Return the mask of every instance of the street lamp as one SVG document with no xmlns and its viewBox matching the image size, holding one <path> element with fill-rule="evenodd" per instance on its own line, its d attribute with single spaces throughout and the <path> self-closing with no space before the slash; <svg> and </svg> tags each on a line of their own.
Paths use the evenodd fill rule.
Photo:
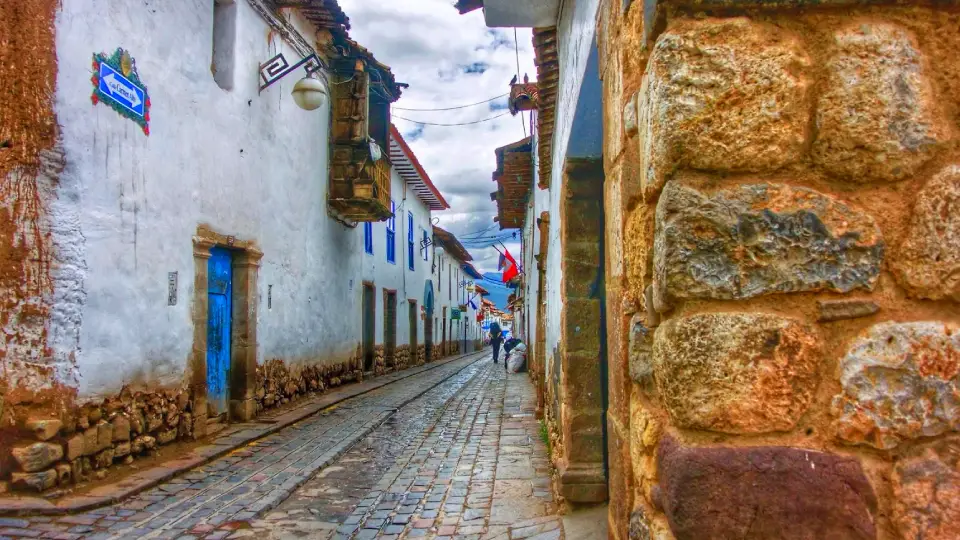
<svg viewBox="0 0 960 540">
<path fill-rule="evenodd" d="M 319 73 L 323 65 L 318 56 L 314 53 L 310 54 L 291 66 L 281 52 L 260 66 L 259 71 L 262 82 L 259 88 L 260 93 L 270 86 L 298 68 L 302 65 L 307 75 L 296 83 L 292 91 L 292 96 L 297 106 L 305 110 L 315 110 L 324 104 L 328 91 L 325 83 L 314 76 Z"/>
<path fill-rule="evenodd" d="M 295 102 L 300 108 L 308 111 L 317 109 L 324 104 L 327 93 L 325 85 L 320 81 L 308 75 L 295 84 L 292 91 L 292 96 Z"/>
</svg>

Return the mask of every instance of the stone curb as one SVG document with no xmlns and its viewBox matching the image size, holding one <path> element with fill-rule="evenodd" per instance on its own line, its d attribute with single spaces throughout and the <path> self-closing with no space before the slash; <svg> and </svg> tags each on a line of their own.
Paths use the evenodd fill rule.
<svg viewBox="0 0 960 540">
<path fill-rule="evenodd" d="M 259 421 L 231 425 L 236 429 L 213 440 L 210 445 L 199 447 L 182 457 L 174 459 L 127 477 L 116 483 L 98 487 L 83 495 L 69 496 L 55 502 L 39 497 L 22 496 L 14 497 L 0 497 L 0 516 L 47 515 L 62 515 L 78 513 L 118 503 L 131 496 L 151 488 L 178 475 L 210 462 L 253 441 L 266 437 L 336 404 L 440 367 L 475 356 L 476 358 L 440 381 L 400 404 L 399 408 L 447 380 L 481 359 L 486 350 L 481 350 L 386 375 L 340 388 L 331 393 L 322 394 L 297 408 L 274 417 L 261 417 Z M 391 415 L 366 429 L 351 441 L 337 446 L 335 454 L 325 460 L 317 468 L 322 468 L 337 458 L 358 440 L 368 434 Z M 294 487 L 291 492 L 308 478 Z"/>
</svg>

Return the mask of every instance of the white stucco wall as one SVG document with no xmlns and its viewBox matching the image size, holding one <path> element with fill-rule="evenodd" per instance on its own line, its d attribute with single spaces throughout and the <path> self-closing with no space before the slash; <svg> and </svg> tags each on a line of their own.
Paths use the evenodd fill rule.
<svg viewBox="0 0 960 540">
<path fill-rule="evenodd" d="M 563 168 L 580 91 L 594 39 L 596 16 L 600 0 L 567 0 L 563 4 L 558 25 L 559 67 L 560 76 L 553 137 L 553 156 L 549 195 L 549 211 L 551 218 L 549 227 L 546 304 L 546 353 L 549 358 L 561 338 L 561 316 L 563 305 L 560 287 L 562 282 L 560 232 L 560 210 L 563 194 Z"/>
<path fill-rule="evenodd" d="M 385 290 L 397 291 L 397 345 L 410 344 L 409 301 L 415 299 L 417 307 L 417 345 L 424 343 L 424 322 L 420 317 L 420 306 L 424 305 L 425 282 L 430 278 L 430 263 L 424 260 L 420 245 L 423 230 L 431 230 L 431 214 L 429 208 L 410 190 L 394 169 L 391 176 L 391 194 L 396 206 L 396 252 L 395 263 L 387 262 L 387 222 L 373 223 L 373 254 L 366 254 L 363 249 L 363 226 L 356 227 L 357 249 L 362 254 L 362 279 L 373 283 L 376 289 L 375 340 L 378 345 L 384 343 L 385 314 Z M 414 220 L 414 271 L 408 269 L 408 212 L 412 212 Z M 358 283 L 355 287 L 354 305 L 359 306 L 362 298 L 362 289 Z M 361 320 L 361 312 L 357 310 L 357 325 Z"/>
<path fill-rule="evenodd" d="M 221 233 L 256 242 L 264 254 L 259 276 L 260 299 L 257 322 L 260 360 L 277 357 L 289 361 L 341 360 L 352 353 L 360 339 L 360 314 L 344 317 L 343 306 L 358 306 L 363 255 L 361 228 L 349 229 L 328 217 L 326 209 L 329 106 L 308 113 L 296 107 L 289 92 L 300 76 L 295 73 L 258 95 L 258 65 L 282 50 L 292 62 L 300 57 L 276 36 L 245 0 L 237 0 L 236 76 L 233 91 L 221 90 L 211 74 L 213 1 L 121 3 L 111 0 L 65 1 L 57 18 L 58 75 L 56 105 L 67 160 L 54 206 L 54 242 L 59 246 L 53 311 L 66 315 L 51 320 L 50 346 L 65 367 L 74 362 L 82 398 L 117 392 L 123 384 L 174 385 L 181 384 L 192 344 L 191 305 L 194 269 L 192 237 L 201 222 Z M 106 105 L 91 105 L 91 56 L 97 52 L 111 53 L 120 45 L 132 54 L 151 99 L 150 137 Z M 177 305 L 167 306 L 167 272 L 180 272 Z M 272 285 L 272 309 L 266 309 L 267 286 Z M 313 33 L 303 21 L 293 20 L 310 37 Z M 422 295 L 423 277 L 411 287 Z"/>
</svg>

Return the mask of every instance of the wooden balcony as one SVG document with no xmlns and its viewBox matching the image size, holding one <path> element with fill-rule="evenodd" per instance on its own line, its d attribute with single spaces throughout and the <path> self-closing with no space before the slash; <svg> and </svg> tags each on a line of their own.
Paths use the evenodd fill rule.
<svg viewBox="0 0 960 540">
<path fill-rule="evenodd" d="M 370 161 L 367 144 L 355 146 L 351 145 L 335 145 L 331 164 L 329 204 L 340 216 L 350 220 L 360 222 L 383 221 L 391 216 L 390 204 L 391 196 L 390 189 L 391 164 L 385 157 L 375 162 Z"/>
</svg>

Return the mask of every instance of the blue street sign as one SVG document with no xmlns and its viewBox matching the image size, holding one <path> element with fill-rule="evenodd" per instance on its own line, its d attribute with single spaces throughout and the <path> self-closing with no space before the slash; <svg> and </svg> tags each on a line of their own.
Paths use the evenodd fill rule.
<svg viewBox="0 0 960 540">
<path fill-rule="evenodd" d="M 99 91 L 134 114 L 140 117 L 144 117 L 146 96 L 145 90 L 135 84 L 105 62 L 100 62 Z"/>
</svg>

